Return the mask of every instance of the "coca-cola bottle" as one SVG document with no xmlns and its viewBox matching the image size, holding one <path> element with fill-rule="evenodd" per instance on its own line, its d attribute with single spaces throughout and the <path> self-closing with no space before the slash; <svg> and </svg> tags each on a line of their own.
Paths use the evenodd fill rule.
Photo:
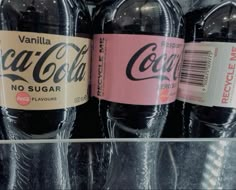
<svg viewBox="0 0 236 190">
<path fill-rule="evenodd" d="M 1 59 L 0 74 L 1 110 L 3 127 L 6 132 L 6 138 L 11 140 L 18 139 L 66 139 L 70 138 L 73 127 L 78 125 L 78 115 L 83 112 L 84 104 L 88 101 L 89 65 L 90 58 L 91 26 L 90 16 L 88 10 L 83 1 L 69 0 L 10 0 L 12 1 L 4 0 L 1 3 L 1 11 L 0 16 L 2 27 L 0 33 Z M 46 186 L 46 183 L 52 185 L 54 189 L 68 189 L 69 185 L 67 177 L 67 149 L 66 144 L 59 144 L 39 145 L 13 144 L 11 148 L 11 156 L 9 189 L 47 189 L 52 186 Z M 43 171 L 54 178 L 49 182 L 46 175 L 42 175 Z M 59 171 L 61 168 L 64 172 Z M 45 162 L 41 161 L 45 158 Z"/>
<path fill-rule="evenodd" d="M 170 106 L 176 100 L 177 89 L 179 78 L 179 73 L 182 59 L 183 43 L 183 25 L 181 21 L 181 16 L 170 0 L 117 0 L 115 1 L 104 1 L 95 12 L 93 21 L 94 33 L 93 58 L 92 69 L 92 94 L 97 105 L 98 112 L 104 133 L 104 136 L 111 138 L 155 138 L 160 137 L 165 125 Z M 156 143 L 141 142 L 143 143 L 115 143 L 111 146 L 106 179 L 103 189 L 157 189 L 156 174 L 157 153 L 158 147 Z M 136 178 L 132 178 L 130 174 L 134 174 Z"/>
<path fill-rule="evenodd" d="M 109 137 L 159 137 L 165 124 L 169 109 L 171 103 L 175 101 L 179 76 L 179 71 L 181 64 L 181 58 L 183 47 L 183 26 L 181 20 L 181 16 L 176 10 L 171 1 L 153 0 L 140 0 L 136 1 L 132 0 L 126 1 L 118 0 L 108 2 L 96 12 L 93 20 L 94 26 L 94 41 L 92 73 L 92 95 L 97 98 L 99 112 L 102 124 L 106 130 Z"/>
<path fill-rule="evenodd" d="M 222 0 L 216 0 L 206 1 L 200 0 L 194 2 L 192 10 L 185 15 L 186 27 L 186 44 L 179 88 L 178 99 L 176 103 L 178 117 L 182 124 L 183 135 L 187 137 L 232 137 L 235 132 L 236 113 L 235 87 L 236 50 L 235 46 L 236 36 L 236 1 Z"/>
</svg>

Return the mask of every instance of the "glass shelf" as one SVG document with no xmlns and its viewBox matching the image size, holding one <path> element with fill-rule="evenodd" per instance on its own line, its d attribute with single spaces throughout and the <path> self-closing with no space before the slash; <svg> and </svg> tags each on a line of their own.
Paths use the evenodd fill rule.
<svg viewBox="0 0 236 190">
<path fill-rule="evenodd" d="M 35 189 L 48 189 L 52 190 L 65 189 L 80 190 L 93 189 L 126 190 L 161 189 L 165 190 L 170 189 L 236 189 L 236 181 L 234 180 L 236 173 L 236 139 L 82 139 L 78 140 L 34 140 L 0 141 L 0 190 L 15 189 Z"/>
</svg>

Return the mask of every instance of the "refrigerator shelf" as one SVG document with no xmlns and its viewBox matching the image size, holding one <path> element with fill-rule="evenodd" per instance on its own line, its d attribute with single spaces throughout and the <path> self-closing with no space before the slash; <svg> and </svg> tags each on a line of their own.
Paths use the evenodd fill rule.
<svg viewBox="0 0 236 190">
<path fill-rule="evenodd" d="M 73 139 L 71 140 L 30 140 L 0 141 L 0 189 L 48 189 L 52 190 L 63 189 L 95 189 L 93 190 L 104 189 L 120 190 L 167 189 L 236 189 L 236 181 L 233 179 L 236 174 L 236 139 Z"/>
</svg>

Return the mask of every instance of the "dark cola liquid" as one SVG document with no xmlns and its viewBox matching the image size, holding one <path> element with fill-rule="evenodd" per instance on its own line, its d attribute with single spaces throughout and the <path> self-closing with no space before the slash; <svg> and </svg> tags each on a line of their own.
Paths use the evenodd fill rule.
<svg viewBox="0 0 236 190">
<path fill-rule="evenodd" d="M 171 1 L 155 0 L 118 0 L 114 1 L 105 1 L 97 7 L 93 20 L 93 24 L 94 34 L 132 34 L 175 37 L 179 38 L 183 38 L 183 25 L 180 14 Z M 117 143 L 104 145 L 103 149 L 106 150 L 101 161 L 104 168 L 100 182 L 102 189 L 111 189 L 115 190 L 122 189 L 157 189 L 157 175 L 156 167 L 158 146 L 154 143 L 143 142 L 141 143 Z M 150 106 L 125 104 L 92 98 L 98 112 L 104 137 L 115 138 L 156 138 L 161 136 L 164 127 L 166 123 L 167 116 L 172 104 L 166 105 L 154 105 Z M 135 180 L 129 178 L 135 172 Z M 120 57 L 114 57 L 116 60 Z"/>
<path fill-rule="evenodd" d="M 70 152 L 71 148 L 66 143 L 50 144 L 18 144 L 9 145 L 7 150 L 1 151 L 0 162 L 3 155 L 6 160 L 4 163 L 9 163 L 0 168 L 3 169 L 2 173 L 8 173 L 5 178 L 1 177 L 1 184 L 4 184 L 4 188 L 11 189 L 22 189 L 26 190 L 37 189 L 71 189 L 73 186 L 73 176 L 78 175 L 76 165 L 74 161 L 75 159 Z M 10 31 L 17 31 L 53 34 L 67 36 L 77 36 L 91 38 L 91 25 L 90 16 L 87 9 L 82 1 L 68 0 L 10 0 L 12 1 L 5 0 L 1 2 L 0 15 L 1 30 Z M 79 126 L 85 123 L 81 119 L 84 113 L 88 108 L 87 103 L 81 106 L 54 110 L 39 111 L 36 107 L 33 111 L 11 109 L 4 107 L 1 108 L 1 129 L 3 138 L 12 140 L 17 139 L 67 138 L 71 137 L 72 133 L 77 132 Z"/>
<path fill-rule="evenodd" d="M 84 35 L 89 39 L 90 27 L 90 18 L 88 13 L 83 4 L 84 3 L 79 3 L 73 0 L 63 0 L 55 1 L 51 0 L 47 1 L 43 0 L 25 0 L 19 1 L 15 0 L 9 1 L 6 0 L 1 3 L 1 18 L 2 30 L 15 31 L 19 31 L 39 33 L 57 34 L 58 35 L 69 36 Z M 17 132 L 24 134 L 26 138 L 30 138 L 35 135 L 41 138 L 54 138 L 58 130 L 64 126 L 69 127 L 73 126 L 77 114 L 78 116 L 83 109 L 83 105 L 79 107 L 75 107 L 55 110 L 38 111 L 36 107 L 33 111 L 9 109 L 10 108 L 2 108 L 3 122 L 4 128 Z M 11 137 L 12 138 L 25 138 L 19 136 Z"/>
<path fill-rule="evenodd" d="M 220 107 L 208 107 L 190 104 L 185 102 L 177 101 L 176 104 L 176 120 L 179 127 L 182 126 L 182 136 L 189 137 L 233 137 L 236 129 L 235 125 L 236 123 L 236 109 Z M 195 10 L 190 12 L 185 15 L 186 33 L 186 42 L 198 42 L 202 41 L 219 42 L 236 42 L 236 22 L 235 18 L 236 12 L 236 7 L 235 5 L 236 1 L 225 1 L 220 4 L 214 6 L 210 6 Z M 224 18 L 231 18 L 226 21 Z"/>
<path fill-rule="evenodd" d="M 123 1 L 120 0 L 116 1 L 107 1 L 102 5 L 100 5 L 99 10 L 95 13 L 93 22 L 94 24 L 94 34 L 132 34 L 153 35 L 160 36 L 179 37 L 179 38 L 183 37 L 183 26 L 181 20 L 181 16 L 171 1 L 145 0 L 135 0 Z M 170 109 L 170 105 L 156 105 L 150 106 L 132 105 L 124 104 L 102 100 L 95 100 L 97 103 L 102 125 L 104 128 L 105 136 L 114 137 L 151 137 L 159 137 L 166 122 L 166 118 Z M 136 10 L 146 10 L 142 12 Z"/>
</svg>

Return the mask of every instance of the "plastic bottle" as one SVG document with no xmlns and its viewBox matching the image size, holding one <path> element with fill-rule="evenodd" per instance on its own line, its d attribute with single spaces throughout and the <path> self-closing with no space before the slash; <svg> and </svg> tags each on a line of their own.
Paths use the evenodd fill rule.
<svg viewBox="0 0 236 190">
<path fill-rule="evenodd" d="M 1 68 L 3 73 L 1 78 L 2 100 L 2 109 L 4 124 L 6 128 L 19 130 L 30 136 L 38 135 L 42 138 L 54 138 L 58 132 L 58 129 L 63 128 L 63 124 L 70 124 L 72 126 L 77 114 L 81 113 L 79 105 L 87 101 L 87 93 L 89 73 L 88 68 L 89 53 L 88 49 L 89 41 L 90 20 L 89 15 L 82 10 L 78 11 L 73 1 L 49 1 L 47 5 L 45 1 L 23 1 L 19 2 L 14 0 L 10 2 L 3 0 L 2 7 L 4 17 L 2 22 L 7 22 L 7 30 L 10 33 L 5 32 L 3 37 L 12 37 L 9 35 L 17 34 L 17 43 L 24 44 L 21 48 L 25 47 L 26 51 L 32 50 L 32 56 L 31 52 L 23 54 L 20 60 L 25 58 L 26 64 L 22 66 L 14 65 L 17 61 L 17 53 L 8 55 L 2 50 L 3 55 L 6 59 Z M 63 42 L 64 38 L 79 39 L 85 40 L 87 44 L 83 47 L 65 46 L 60 46 L 52 52 L 51 57 L 42 57 L 52 46 L 59 42 Z M 60 61 L 60 65 L 67 60 L 69 53 L 64 50 L 71 48 L 72 53 L 70 62 L 73 62 L 76 55 L 80 52 L 77 48 L 81 49 L 80 65 L 76 65 L 75 69 L 70 66 L 66 76 L 64 71 L 66 67 L 57 67 L 51 61 Z M 70 87 L 64 89 L 65 84 L 77 85 L 75 90 L 77 93 L 72 93 Z M 72 102 L 63 100 L 69 92 L 74 95 L 71 96 Z M 84 87 L 81 94 L 86 97 L 79 102 L 83 97 L 79 97 L 79 91 Z M 80 36 L 87 33 L 87 37 L 77 38 L 73 38 L 73 36 Z M 12 105 L 9 106 L 10 98 L 13 98 Z M 81 67 L 81 63 L 85 63 L 86 68 Z M 22 75 L 29 72 L 28 78 Z M 13 63 L 8 68 L 7 62 Z M 80 75 L 84 78 L 86 82 L 80 79 Z M 8 88 L 6 82 L 11 83 Z M 58 51 L 58 57 L 56 57 L 56 51 Z M 50 39 L 50 37 L 55 37 L 55 39 Z M 8 89 L 10 94 L 6 94 Z M 33 57 L 36 53 L 40 54 Z M 77 97 L 78 101 L 74 104 Z M 15 44 L 11 44 L 10 47 Z M 42 47 L 39 47 L 41 43 Z"/>
<path fill-rule="evenodd" d="M 235 66 L 236 62 L 234 57 L 236 36 L 235 28 L 236 20 L 236 1 L 227 1 L 214 0 L 210 1 L 195 1 L 193 5 L 193 9 L 185 15 L 186 33 L 186 44 L 183 64 L 179 88 L 177 106 L 177 112 L 179 120 L 182 124 L 182 129 L 184 137 L 231 137 L 235 130 L 236 114 L 234 93 L 235 95 Z"/>
<path fill-rule="evenodd" d="M 183 43 L 183 26 L 181 21 L 181 16 L 170 1 L 156 0 L 118 0 L 114 1 L 106 1 L 97 8 L 97 12 L 95 12 L 93 22 L 94 26 L 94 39 L 92 69 L 92 94 L 96 103 L 101 122 L 101 126 L 104 132 L 104 136 L 110 138 L 156 138 L 161 136 L 164 127 L 171 103 L 175 101 L 177 91 L 179 71 L 182 59 Z M 138 143 L 112 143 L 108 154 L 104 160 L 108 160 L 106 179 L 102 189 L 157 189 L 156 174 L 156 169 L 158 146 L 154 143 L 144 142 Z M 124 178 L 123 172 L 136 174 L 134 179 Z"/>
<path fill-rule="evenodd" d="M 178 74 L 181 63 L 181 58 L 183 47 L 183 26 L 180 20 L 181 15 L 176 11 L 174 11 L 173 6 L 170 1 L 154 0 L 142 1 L 144 0 L 135 1 L 131 0 L 127 1 L 118 0 L 107 3 L 95 13 L 93 22 L 94 24 L 94 43 L 92 73 L 92 94 L 97 100 L 100 117 L 106 136 L 111 137 L 159 137 L 165 124 L 170 104 L 175 101 L 176 93 L 176 89 L 178 85 Z M 167 53 L 165 58 L 163 54 Z"/>
<path fill-rule="evenodd" d="M 66 139 L 70 138 L 73 127 L 78 125 L 78 117 L 83 111 L 83 106 L 88 100 L 88 88 L 89 78 L 91 37 L 90 33 L 91 25 L 90 16 L 85 6 L 83 1 L 65 0 L 21 0 L 23 1 L 13 0 L 10 1 L 4 0 L 1 3 L 1 9 L 0 18 L 5 27 L 0 31 L 1 51 L 1 55 L 2 63 L 0 69 L 0 88 L 1 110 L 3 127 L 6 132 L 6 138 L 11 140 L 28 139 Z M 10 178 L 8 185 L 8 189 L 52 189 L 65 189 L 70 188 L 68 177 L 67 156 L 67 144 L 52 144 L 48 145 L 38 144 L 25 144 L 12 144 L 10 152 L 11 156 L 9 172 Z M 49 182 L 46 174 L 52 177 Z M 60 170 L 64 170 L 63 174 Z"/>
</svg>

